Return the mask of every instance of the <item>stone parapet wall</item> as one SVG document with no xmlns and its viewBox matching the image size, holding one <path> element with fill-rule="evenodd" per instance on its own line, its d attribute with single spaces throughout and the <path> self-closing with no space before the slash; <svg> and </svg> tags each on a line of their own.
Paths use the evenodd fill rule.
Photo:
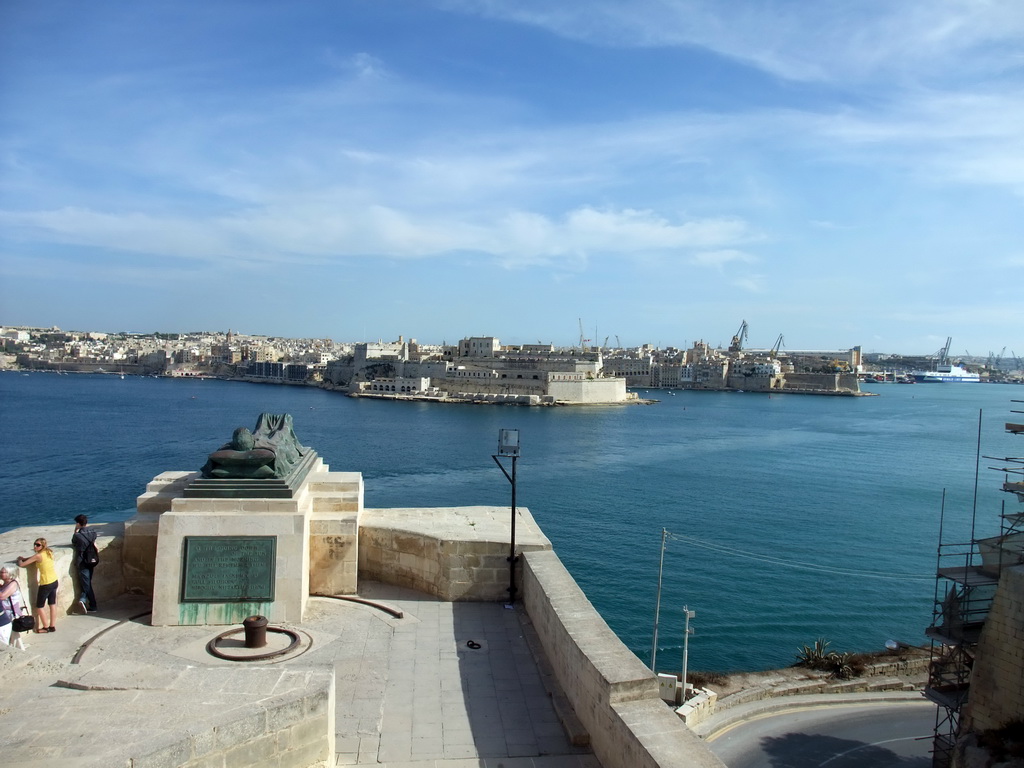
<svg viewBox="0 0 1024 768">
<path fill-rule="evenodd" d="M 970 693 L 965 713 L 966 730 L 978 731 L 1000 728 L 1012 722 L 1020 722 L 1024 716 L 1024 603 L 1024 565 L 1003 569 L 997 591 L 980 637 L 972 674 Z"/>
<path fill-rule="evenodd" d="M 724 768 L 722 764 L 660 698 L 657 679 L 608 627 L 553 551 L 532 551 L 523 554 L 522 598 L 527 612 L 558 681 L 578 717 L 589 733 L 591 746 L 604 768 Z"/>
<path fill-rule="evenodd" d="M 263 702 L 241 717 L 237 711 L 228 712 L 221 720 L 208 721 L 204 730 L 170 734 L 150 751 L 131 757 L 127 765 L 136 768 L 300 768 L 333 764 L 335 748 L 335 680 L 332 672 L 308 672 L 302 688 Z M 202 688 L 202 679 L 195 680 L 197 689 Z"/>
<path fill-rule="evenodd" d="M 365 509 L 362 516 L 359 537 L 359 577 L 417 590 L 448 601 L 465 600 L 497 601 L 508 598 L 510 509 L 498 507 L 460 507 L 456 508 L 431 508 Z M 551 545 L 526 508 L 517 508 L 517 552 L 551 549 Z"/>
<path fill-rule="evenodd" d="M 27 527 L 15 529 L 0 536 L 0 562 L 8 567 L 18 580 L 26 606 L 31 610 L 35 603 L 37 583 L 35 566 L 19 567 L 15 561 L 18 556 L 26 557 L 33 554 L 32 544 L 38 538 L 44 538 L 54 554 L 54 563 L 58 579 L 57 606 L 58 615 L 78 612 L 74 604 L 80 594 L 78 587 L 77 567 L 74 563 L 74 554 L 70 541 L 75 528 L 73 523 L 66 526 Z M 124 535 L 124 524 L 119 522 L 89 525 L 98 534 L 96 543 L 101 563 L 93 571 L 93 590 L 100 604 L 126 592 L 122 563 Z"/>
</svg>

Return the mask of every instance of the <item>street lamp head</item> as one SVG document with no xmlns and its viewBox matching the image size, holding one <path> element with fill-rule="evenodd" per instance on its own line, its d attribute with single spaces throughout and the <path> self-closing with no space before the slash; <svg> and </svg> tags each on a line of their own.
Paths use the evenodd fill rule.
<svg viewBox="0 0 1024 768">
<path fill-rule="evenodd" d="M 519 437 L 519 429 L 500 429 L 498 440 L 498 456 L 518 457 L 520 452 Z"/>
</svg>

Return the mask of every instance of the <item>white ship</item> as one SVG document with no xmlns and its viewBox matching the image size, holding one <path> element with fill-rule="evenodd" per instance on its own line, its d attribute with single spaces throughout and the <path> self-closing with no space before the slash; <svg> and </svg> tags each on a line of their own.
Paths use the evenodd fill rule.
<svg viewBox="0 0 1024 768">
<path fill-rule="evenodd" d="M 933 371 L 914 371 L 913 375 L 915 382 L 926 383 L 949 382 L 956 383 L 978 383 L 980 379 L 979 373 L 971 372 L 956 364 L 938 364 Z"/>
</svg>

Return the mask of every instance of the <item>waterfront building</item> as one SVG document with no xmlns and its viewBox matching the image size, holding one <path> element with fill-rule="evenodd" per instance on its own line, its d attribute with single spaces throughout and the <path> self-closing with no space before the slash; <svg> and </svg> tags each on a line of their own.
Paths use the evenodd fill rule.
<svg viewBox="0 0 1024 768">
<path fill-rule="evenodd" d="M 458 347 L 458 355 L 460 358 L 467 357 L 474 357 L 493 358 L 498 356 L 501 350 L 501 346 L 498 337 L 471 337 L 460 340 Z"/>
<path fill-rule="evenodd" d="M 375 379 L 370 381 L 357 382 L 357 391 L 363 393 L 396 393 L 412 395 L 438 396 L 439 392 L 436 387 L 432 387 L 428 377 L 395 377 Z"/>
</svg>

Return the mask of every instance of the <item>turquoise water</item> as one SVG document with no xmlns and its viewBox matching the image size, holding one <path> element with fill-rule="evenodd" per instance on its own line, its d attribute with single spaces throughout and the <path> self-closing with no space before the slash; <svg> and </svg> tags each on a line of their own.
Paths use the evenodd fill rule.
<svg viewBox="0 0 1024 768">
<path fill-rule="evenodd" d="M 492 460 L 499 428 L 519 428 L 518 503 L 529 508 L 582 588 L 618 635 L 645 661 L 650 655 L 661 530 L 671 531 L 665 558 L 658 667 L 672 672 L 681 666 L 683 604 L 695 611 L 689 668 L 719 671 L 760 669 L 790 664 L 797 647 L 823 635 L 839 650 L 873 650 L 890 638 L 919 644 L 930 619 L 942 492 L 946 489 L 946 537 L 970 539 L 979 416 L 982 411 L 981 453 L 993 457 L 1023 452 L 1003 428 L 1024 389 L 1010 385 L 874 385 L 880 396 L 861 398 L 651 391 L 662 402 L 646 407 L 530 408 L 379 402 L 313 389 L 212 381 L 0 372 L 5 438 L 0 456 L 6 468 L 0 527 L 68 522 L 80 511 L 98 520 L 126 518 L 147 481 L 163 470 L 196 470 L 239 424 L 253 427 L 260 412 L 292 412 L 299 439 L 316 449 L 332 469 L 364 473 L 367 507 L 509 504 L 509 484 Z M 978 536 L 998 530 L 1001 476 L 984 468 L 999 463 L 982 459 L 978 498 Z"/>
</svg>

